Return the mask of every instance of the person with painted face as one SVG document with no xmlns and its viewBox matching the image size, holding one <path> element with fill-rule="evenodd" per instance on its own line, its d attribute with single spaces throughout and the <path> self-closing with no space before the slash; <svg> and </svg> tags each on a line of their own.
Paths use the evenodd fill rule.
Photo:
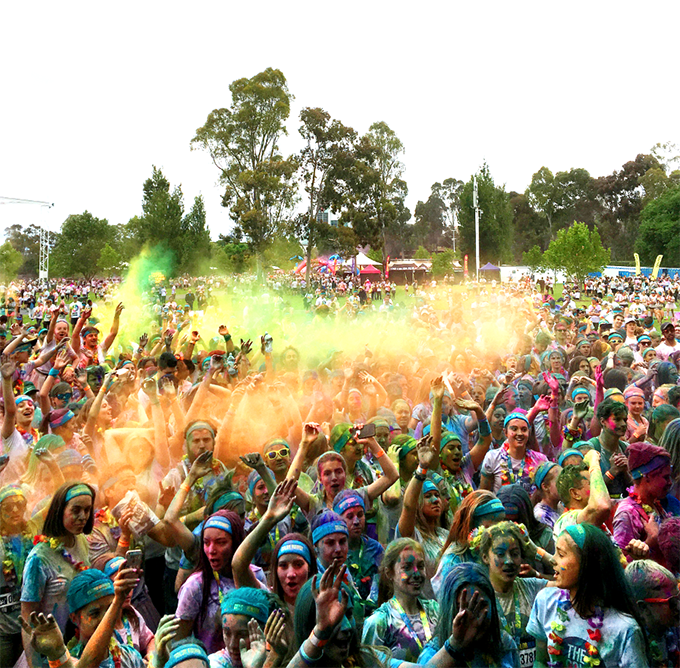
<svg viewBox="0 0 680 668">
<path fill-rule="evenodd" d="M 138 583 L 141 570 L 120 567 L 113 583 L 105 573 L 96 569 L 88 569 L 78 574 L 70 583 L 67 598 L 71 621 L 77 629 L 75 638 L 68 645 L 69 653 L 82 664 L 110 668 L 121 666 L 128 668 L 144 668 L 145 664 L 141 654 L 132 646 L 125 642 L 120 642 L 119 637 L 115 632 L 115 626 L 130 592 Z"/>
<path fill-rule="evenodd" d="M 506 440 L 502 446 L 496 450 L 492 450 L 487 453 L 482 464 L 482 469 L 480 488 L 495 492 L 499 490 L 501 486 L 519 482 L 527 489 L 531 488 L 535 472 L 539 465 L 547 460 L 546 456 L 541 453 L 527 448 L 530 429 L 529 420 L 525 414 L 520 412 L 513 412 L 505 418 L 504 425 Z"/>
<path fill-rule="evenodd" d="M 346 523 L 349 531 L 349 541 L 347 563 L 348 570 L 363 601 L 365 610 L 372 610 L 378 599 L 378 573 L 384 550 L 379 542 L 365 535 L 366 527 L 366 516 L 363 498 L 353 490 L 343 490 L 335 497 L 333 509 Z"/>
<path fill-rule="evenodd" d="M 441 555 L 439 559 L 436 573 L 432 581 L 433 592 L 438 595 L 443 581 L 455 566 L 461 563 L 478 561 L 478 554 L 471 546 L 470 541 L 483 527 L 487 527 L 505 519 L 505 510 L 503 504 L 490 492 L 482 490 L 476 490 L 465 497 L 455 514 Z"/>
<path fill-rule="evenodd" d="M 83 310 L 73 330 L 71 338 L 71 348 L 79 358 L 79 366 L 84 367 L 103 364 L 107 353 L 118 333 L 122 311 L 125 307 L 121 301 L 116 307 L 110 331 L 100 346 L 99 341 L 100 330 L 92 325 L 84 326 L 91 315 L 92 309 L 88 308 Z"/>
<path fill-rule="evenodd" d="M 267 467 L 273 472 L 276 484 L 283 482 L 286 478 L 291 462 L 290 454 L 291 454 L 290 446 L 286 440 L 278 438 L 274 438 L 266 443 L 263 450 L 263 457 Z M 298 481 L 298 485 L 308 492 L 312 489 L 314 482 L 305 472 L 301 472 Z M 313 448 L 315 441 L 310 444 L 310 450 Z M 320 431 L 317 435 L 317 440 L 319 435 Z"/>
<path fill-rule="evenodd" d="M 416 662 L 425 645 L 431 640 L 438 619 L 439 607 L 436 601 L 427 599 L 422 596 L 426 575 L 425 555 L 422 546 L 412 539 L 402 538 L 391 543 L 385 553 L 380 569 L 380 605 L 376 611 L 364 621 L 362 637 L 364 645 L 383 646 L 391 650 L 393 660 Z"/>
<path fill-rule="evenodd" d="M 680 666 L 680 597 L 677 578 L 668 570 L 652 560 L 638 560 L 629 564 L 624 571 L 640 613 L 646 633 L 648 634 L 652 666 Z"/>
<path fill-rule="evenodd" d="M 436 565 L 445 543 L 449 531 L 443 526 L 446 519 L 446 506 L 439 489 L 430 476 L 428 480 L 428 472 L 438 464 L 438 454 L 431 437 L 425 437 L 419 441 L 417 446 L 419 465 L 404 494 L 402 513 L 394 537 L 412 538 L 422 545 L 425 552 L 428 581 L 425 591 L 427 595 L 431 595 L 429 581 L 436 571 Z"/>
<path fill-rule="evenodd" d="M 628 468 L 626 453 L 628 445 L 623 439 L 627 429 L 628 412 L 626 406 L 621 402 L 608 398 L 598 405 L 596 412 L 596 416 L 601 428 L 601 433 L 586 442 L 600 454 L 600 466 L 611 498 L 619 499 L 627 495 L 627 489 L 632 482 Z"/>
<path fill-rule="evenodd" d="M 556 521 L 560 516 L 564 510 L 556 485 L 557 478 L 562 469 L 560 465 L 554 462 L 549 461 L 541 464 L 537 470 L 534 478 L 534 482 L 537 488 L 533 499 L 535 503 L 533 511 L 535 516 L 538 521 L 546 525 L 552 529 Z M 583 458 L 580 452 L 574 450 L 578 455 L 581 462 Z"/>
<path fill-rule="evenodd" d="M 680 516 L 680 502 L 674 497 L 669 495 L 673 483 L 670 454 L 661 447 L 644 442 L 631 444 L 627 452 L 631 476 L 634 484 L 628 491 L 629 495 L 617 505 L 613 521 L 613 531 L 614 539 L 621 549 L 625 549 L 633 539 L 645 541 L 649 547 L 651 558 L 663 563 L 663 558 L 658 547 L 659 526 L 667 517 Z"/>
<path fill-rule="evenodd" d="M 615 548 L 607 535 L 596 527 L 586 523 L 568 526 L 558 537 L 555 558 L 555 587 L 546 587 L 537 594 L 526 630 L 537 639 L 536 666 L 585 665 L 615 666 L 625 668 L 645 668 L 649 665 L 645 635 L 641 627 L 642 621 Z"/>
<path fill-rule="evenodd" d="M 210 655 L 209 659 L 211 668 L 244 668 L 244 666 L 260 666 L 264 663 L 266 655 L 264 628 L 283 621 L 283 612 L 274 608 L 272 599 L 268 593 L 259 588 L 243 587 L 231 591 L 221 597 L 220 608 L 224 648 Z"/>
<path fill-rule="evenodd" d="M 516 668 L 520 665 L 517 648 L 511 637 L 501 626 L 495 593 L 485 568 L 478 564 L 464 563 L 451 570 L 443 582 L 439 596 L 440 614 L 434 636 L 419 656 L 418 665 L 425 665 L 435 668 L 457 668 L 461 666 L 509 668 Z"/>
<path fill-rule="evenodd" d="M 59 488 L 52 499 L 43 526 L 43 535 L 36 536 L 34 540 L 35 545 L 27 557 L 24 569 L 21 597 L 21 615 L 26 620 L 33 612 L 53 615 L 62 632 L 66 629 L 68 614 L 66 595 L 69 584 L 76 575 L 90 565 L 88 546 L 86 536 L 92 530 L 94 518 L 94 489 L 85 483 L 66 483 Z M 29 645 L 29 639 L 24 634 L 24 647 L 29 663 L 33 668 L 46 665 L 46 661 L 42 660 Z"/>
<path fill-rule="evenodd" d="M 514 640 L 519 650 L 521 667 L 533 668 L 537 644 L 534 637 L 526 632 L 526 628 L 534 601 L 538 592 L 548 584 L 545 579 L 523 576 L 523 565 L 534 562 L 535 556 L 527 547 L 532 544 L 527 541 L 519 526 L 512 521 L 504 521 L 485 530 L 481 537 L 480 552 L 482 561 L 489 568 L 489 577 L 496 595 L 499 615 L 502 627 Z"/>
</svg>

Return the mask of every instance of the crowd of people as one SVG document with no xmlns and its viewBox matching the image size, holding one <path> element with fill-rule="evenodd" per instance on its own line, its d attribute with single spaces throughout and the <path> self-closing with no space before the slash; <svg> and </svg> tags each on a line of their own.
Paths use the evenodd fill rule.
<svg viewBox="0 0 680 668">
<path fill-rule="evenodd" d="M 263 294 L 247 294 L 241 313 L 227 307 L 219 289 L 230 281 L 167 281 L 162 277 L 134 303 L 118 302 L 126 286 L 116 281 L 13 285 L 4 292 L 0 317 L 2 404 L 0 475 L 0 663 L 3 668 L 175 668 L 376 667 L 635 668 L 680 666 L 680 396 L 675 311 L 659 301 L 676 288 L 672 280 L 589 280 L 584 286 L 567 285 L 562 297 L 526 278 L 514 285 L 414 286 L 398 309 L 380 306 L 402 289 L 384 281 L 376 304 L 360 280 L 343 287 L 345 303 L 329 317 L 323 302 L 295 311 L 281 294 L 274 315 L 265 315 Z"/>
</svg>

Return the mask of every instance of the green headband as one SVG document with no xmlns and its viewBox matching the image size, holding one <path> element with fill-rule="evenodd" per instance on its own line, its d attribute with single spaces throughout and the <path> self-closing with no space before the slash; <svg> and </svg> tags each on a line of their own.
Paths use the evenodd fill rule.
<svg viewBox="0 0 680 668">
<path fill-rule="evenodd" d="M 333 446 L 333 448 L 336 453 L 340 453 L 345 445 L 348 443 L 351 438 L 350 428 L 345 433 L 341 434 Z"/>
<path fill-rule="evenodd" d="M 575 524 L 569 526 L 565 528 L 564 532 L 568 534 L 573 540 L 579 548 L 583 551 L 585 542 L 586 532 L 582 524 Z"/>
<path fill-rule="evenodd" d="M 65 498 L 66 503 L 72 499 L 78 496 L 84 495 L 93 496 L 92 490 L 86 484 L 80 483 L 70 488 L 67 492 Z"/>
</svg>

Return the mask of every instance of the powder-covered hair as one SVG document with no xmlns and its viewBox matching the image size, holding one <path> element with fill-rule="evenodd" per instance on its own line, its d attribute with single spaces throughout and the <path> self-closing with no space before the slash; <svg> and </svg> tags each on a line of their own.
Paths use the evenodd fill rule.
<svg viewBox="0 0 680 668">
<path fill-rule="evenodd" d="M 638 603 L 646 598 L 656 598 L 661 593 L 664 582 L 669 582 L 674 585 L 677 583 L 676 579 L 670 571 L 655 561 L 648 559 L 641 559 L 629 563 L 625 570 L 625 574 L 631 588 L 634 598 Z"/>
</svg>

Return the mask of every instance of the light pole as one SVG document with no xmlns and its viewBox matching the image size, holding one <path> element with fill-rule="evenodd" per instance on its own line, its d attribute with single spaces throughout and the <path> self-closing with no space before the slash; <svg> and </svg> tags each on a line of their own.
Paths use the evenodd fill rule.
<svg viewBox="0 0 680 668">
<path fill-rule="evenodd" d="M 476 175 L 473 175 L 473 204 L 475 211 L 475 231 L 476 253 L 476 279 L 479 284 L 479 265 L 480 261 L 479 238 L 479 216 L 478 195 L 478 191 Z"/>
</svg>

